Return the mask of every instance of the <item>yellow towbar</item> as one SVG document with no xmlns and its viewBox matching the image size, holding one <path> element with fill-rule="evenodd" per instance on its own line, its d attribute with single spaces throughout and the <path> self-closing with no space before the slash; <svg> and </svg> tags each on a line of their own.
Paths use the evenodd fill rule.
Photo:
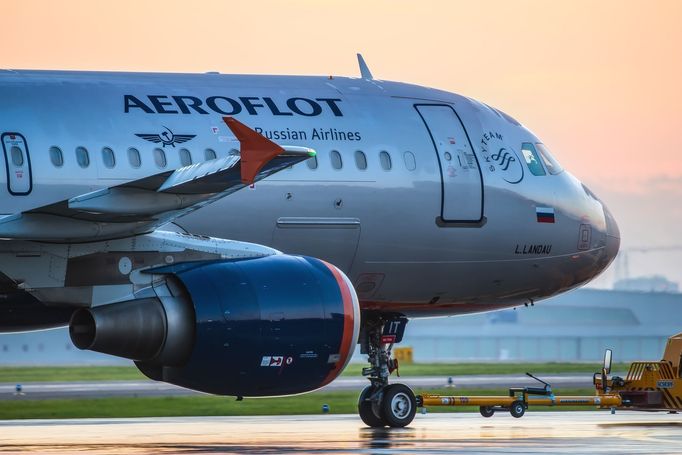
<svg viewBox="0 0 682 455">
<path fill-rule="evenodd" d="M 507 411 L 517 418 L 522 417 L 529 406 L 545 406 L 549 407 L 560 406 L 596 406 L 602 408 L 615 408 L 623 405 L 623 400 L 620 394 L 599 392 L 593 396 L 555 396 L 552 391 L 551 385 L 529 373 L 525 374 L 541 383 L 543 387 L 510 387 L 508 396 L 448 396 L 425 394 L 416 397 L 418 407 L 435 406 L 478 406 L 482 417 L 492 417 L 496 411 Z"/>
<path fill-rule="evenodd" d="M 619 407 L 623 404 L 620 395 L 574 396 L 528 396 L 525 400 L 521 397 L 515 396 L 448 396 L 425 394 L 417 397 L 418 406 L 422 407 L 443 406 L 478 406 L 482 415 L 489 418 L 497 411 L 508 411 L 515 417 L 522 417 L 529 406 L 596 406 L 602 408 L 610 408 Z"/>
</svg>

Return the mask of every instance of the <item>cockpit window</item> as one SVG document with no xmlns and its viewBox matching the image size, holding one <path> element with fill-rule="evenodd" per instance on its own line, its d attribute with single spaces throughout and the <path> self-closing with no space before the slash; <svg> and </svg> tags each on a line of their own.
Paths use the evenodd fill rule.
<svg viewBox="0 0 682 455">
<path fill-rule="evenodd" d="M 536 143 L 537 150 L 539 151 L 543 161 L 546 167 L 550 174 L 555 175 L 564 171 L 562 167 L 549 151 L 544 144 L 540 143 Z"/>
<path fill-rule="evenodd" d="M 532 143 L 522 143 L 522 153 L 527 166 L 532 174 L 538 176 L 542 176 L 547 175 L 541 163 L 541 160 L 536 150 L 536 149 Z"/>
</svg>

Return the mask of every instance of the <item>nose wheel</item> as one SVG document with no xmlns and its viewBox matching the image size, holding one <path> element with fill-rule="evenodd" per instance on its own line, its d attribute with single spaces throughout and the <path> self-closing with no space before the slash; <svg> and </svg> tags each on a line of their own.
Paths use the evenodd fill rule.
<svg viewBox="0 0 682 455">
<path fill-rule="evenodd" d="M 358 402 L 358 412 L 361 419 L 367 426 L 374 428 L 383 427 L 387 425 L 383 418 L 380 406 L 380 398 L 376 394 L 381 394 L 382 391 L 370 385 L 365 388 L 361 393 Z"/>
<path fill-rule="evenodd" d="M 387 425 L 391 427 L 404 427 L 410 424 L 415 417 L 417 405 L 415 395 L 409 387 L 403 384 L 395 383 L 397 384 L 391 384 L 385 387 L 383 393 L 383 398 L 381 402 L 382 415 Z"/>
<path fill-rule="evenodd" d="M 358 405 L 358 411 L 361 419 L 368 427 L 377 428 L 387 426 L 397 428 L 404 427 L 410 424 L 415 417 L 417 406 L 416 398 L 412 390 L 404 384 L 396 383 L 378 389 L 371 385 L 366 387 L 360 395 Z"/>
<path fill-rule="evenodd" d="M 415 416 L 417 408 L 416 398 L 412 390 L 404 384 L 388 384 L 388 378 L 393 370 L 397 368 L 397 361 L 391 359 L 391 353 L 392 343 L 384 343 L 382 339 L 382 332 L 385 320 L 377 319 L 367 324 L 362 341 L 362 353 L 368 354 L 368 360 L 371 366 L 363 369 L 363 375 L 367 376 L 371 384 L 364 389 L 360 395 L 358 403 L 358 412 L 363 422 L 370 427 L 404 427 L 410 424 Z"/>
</svg>

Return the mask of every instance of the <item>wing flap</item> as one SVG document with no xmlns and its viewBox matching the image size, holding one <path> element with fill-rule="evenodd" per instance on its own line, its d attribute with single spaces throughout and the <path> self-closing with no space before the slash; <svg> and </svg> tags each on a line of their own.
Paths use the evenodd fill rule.
<svg viewBox="0 0 682 455">
<path fill-rule="evenodd" d="M 216 159 L 199 163 L 178 169 L 172 173 L 156 191 L 177 194 L 191 194 L 216 192 L 227 185 L 230 187 L 238 186 L 243 187 L 239 179 L 241 164 L 240 156 L 228 156 L 228 157 Z M 213 188 L 209 188 L 211 182 L 218 185 Z"/>
<path fill-rule="evenodd" d="M 92 214 L 131 215 L 146 215 L 181 209 L 201 200 L 202 195 L 183 195 L 169 194 L 136 188 L 114 187 L 88 194 L 68 201 L 68 208 L 77 212 L 88 212 Z"/>
</svg>

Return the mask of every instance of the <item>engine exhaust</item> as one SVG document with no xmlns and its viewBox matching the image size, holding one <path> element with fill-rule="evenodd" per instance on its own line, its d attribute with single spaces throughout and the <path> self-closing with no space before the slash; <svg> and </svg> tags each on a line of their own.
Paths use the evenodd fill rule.
<svg viewBox="0 0 682 455">
<path fill-rule="evenodd" d="M 77 310 L 72 316 L 69 327 L 70 337 L 75 346 L 80 349 L 94 351 L 134 360 L 169 365 L 178 365 L 185 361 L 191 352 L 194 335 L 194 315 L 193 308 L 181 299 L 164 297 L 160 300 L 156 298 L 140 299 Z"/>
</svg>

